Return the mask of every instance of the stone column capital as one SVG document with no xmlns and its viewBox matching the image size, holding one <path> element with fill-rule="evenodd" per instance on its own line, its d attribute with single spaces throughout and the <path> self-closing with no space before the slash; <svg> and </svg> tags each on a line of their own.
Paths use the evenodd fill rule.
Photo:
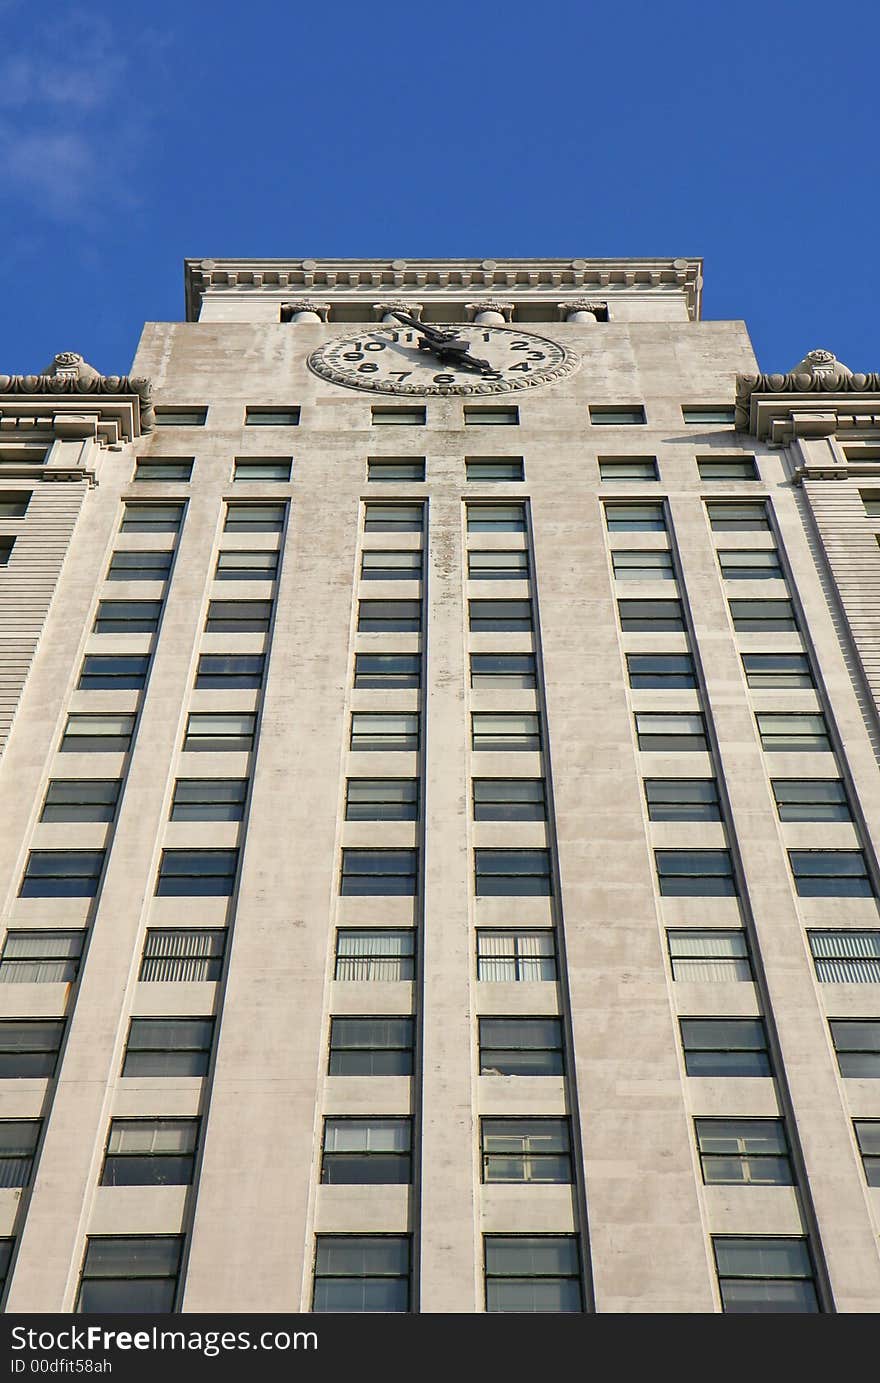
<svg viewBox="0 0 880 1383">
<path fill-rule="evenodd" d="M 584 299 L 576 299 L 557 304 L 561 321 L 586 322 L 591 321 L 607 320 L 607 301 Z"/>
<path fill-rule="evenodd" d="M 375 303 L 371 307 L 377 320 L 391 324 L 397 323 L 397 319 L 391 315 L 392 311 L 404 311 L 417 320 L 420 320 L 423 309 L 423 303 L 393 299 Z"/>
<path fill-rule="evenodd" d="M 468 320 L 476 324 L 500 324 L 509 323 L 512 319 L 515 303 L 491 299 L 487 299 L 465 304 L 465 310 Z"/>
<path fill-rule="evenodd" d="M 331 304 L 310 299 L 304 299 L 281 304 L 281 322 L 303 323 L 328 322 Z"/>
</svg>

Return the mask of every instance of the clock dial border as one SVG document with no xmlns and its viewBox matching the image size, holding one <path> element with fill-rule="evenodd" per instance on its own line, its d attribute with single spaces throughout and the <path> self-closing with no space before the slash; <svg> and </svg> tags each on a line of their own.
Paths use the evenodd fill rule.
<svg viewBox="0 0 880 1383">
<path fill-rule="evenodd" d="M 580 357 L 568 347 L 553 339 L 511 326 L 450 323 L 430 323 L 440 328 L 453 328 L 467 338 L 473 333 L 491 332 L 540 343 L 561 353 L 562 360 L 531 378 L 486 380 L 475 374 L 472 380 L 440 385 L 430 382 L 413 384 L 397 383 L 388 380 L 356 379 L 349 373 L 327 363 L 324 357 L 329 349 L 336 349 L 363 339 L 381 337 L 406 328 L 390 326 L 371 326 L 367 331 L 335 338 L 312 351 L 307 360 L 308 367 L 322 379 L 355 390 L 395 396 L 483 396 L 513 393 L 554 383 L 573 373 L 581 364 Z M 438 364 L 437 373 L 444 372 L 443 367 Z"/>
</svg>

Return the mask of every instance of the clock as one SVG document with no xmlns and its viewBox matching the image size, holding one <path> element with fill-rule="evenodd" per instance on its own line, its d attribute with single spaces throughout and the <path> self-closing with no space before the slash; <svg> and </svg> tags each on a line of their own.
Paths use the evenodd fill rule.
<svg viewBox="0 0 880 1383">
<path fill-rule="evenodd" d="M 388 325 L 329 342 L 313 351 L 307 365 L 322 378 L 343 386 L 394 395 L 482 395 L 507 393 L 554 382 L 578 367 L 579 361 L 575 354 L 550 339 L 505 326 L 445 324 L 441 327 L 409 320 L 397 326 Z"/>
</svg>

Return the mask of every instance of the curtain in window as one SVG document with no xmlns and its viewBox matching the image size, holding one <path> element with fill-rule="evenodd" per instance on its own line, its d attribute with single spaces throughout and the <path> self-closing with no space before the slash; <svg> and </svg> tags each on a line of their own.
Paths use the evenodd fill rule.
<svg viewBox="0 0 880 1383">
<path fill-rule="evenodd" d="M 216 960 L 223 955 L 224 936 L 187 929 L 177 931 L 150 931 L 147 936 L 140 979 L 144 981 L 201 981 L 216 978 Z"/>
<path fill-rule="evenodd" d="M 837 983 L 880 983 L 880 932 L 863 933 L 842 931 L 835 933 L 811 933 L 810 944 L 815 959 L 817 976 L 820 982 Z"/>
</svg>

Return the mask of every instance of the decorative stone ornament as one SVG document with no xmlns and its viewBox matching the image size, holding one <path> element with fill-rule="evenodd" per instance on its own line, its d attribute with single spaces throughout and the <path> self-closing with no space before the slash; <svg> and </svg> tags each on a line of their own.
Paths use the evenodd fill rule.
<svg viewBox="0 0 880 1383">
<path fill-rule="evenodd" d="M 424 305 L 420 302 L 414 302 L 403 299 L 398 300 L 390 300 L 373 304 L 373 312 L 377 320 L 394 325 L 398 324 L 397 320 L 393 315 L 394 310 L 407 313 L 419 321 Z"/>
<path fill-rule="evenodd" d="M 812 349 L 789 373 L 751 374 L 736 374 L 736 429 L 749 432 L 752 420 L 752 404 L 755 397 L 786 394 L 809 395 L 880 395 L 880 372 L 861 373 L 852 371 L 825 348 Z M 866 413 L 880 412 L 880 400 L 866 399 Z M 845 411 L 852 413 L 854 407 L 850 403 Z M 829 399 L 828 406 L 834 407 Z"/>
<path fill-rule="evenodd" d="M 561 320 L 568 322 L 583 323 L 595 323 L 601 320 L 606 322 L 608 318 L 608 307 L 606 301 L 599 301 L 581 299 L 557 304 Z"/>
<path fill-rule="evenodd" d="M 103 376 L 76 352 L 60 352 L 40 375 L 0 375 L 0 410 L 4 409 L 6 396 L 34 396 L 69 395 L 89 397 L 99 404 L 102 396 L 109 403 L 108 396 L 131 395 L 136 396 L 138 418 L 141 434 L 151 431 L 155 423 L 151 380 L 141 377 L 119 376 Z"/>
<path fill-rule="evenodd" d="M 489 299 L 479 302 L 465 303 L 465 310 L 469 321 L 475 324 L 494 325 L 502 325 L 511 322 L 515 303 Z"/>
<path fill-rule="evenodd" d="M 319 302 L 314 300 L 306 299 L 282 304 L 281 309 L 281 321 L 296 323 L 314 323 L 327 322 L 331 308 L 331 304 L 327 302 Z"/>
</svg>

